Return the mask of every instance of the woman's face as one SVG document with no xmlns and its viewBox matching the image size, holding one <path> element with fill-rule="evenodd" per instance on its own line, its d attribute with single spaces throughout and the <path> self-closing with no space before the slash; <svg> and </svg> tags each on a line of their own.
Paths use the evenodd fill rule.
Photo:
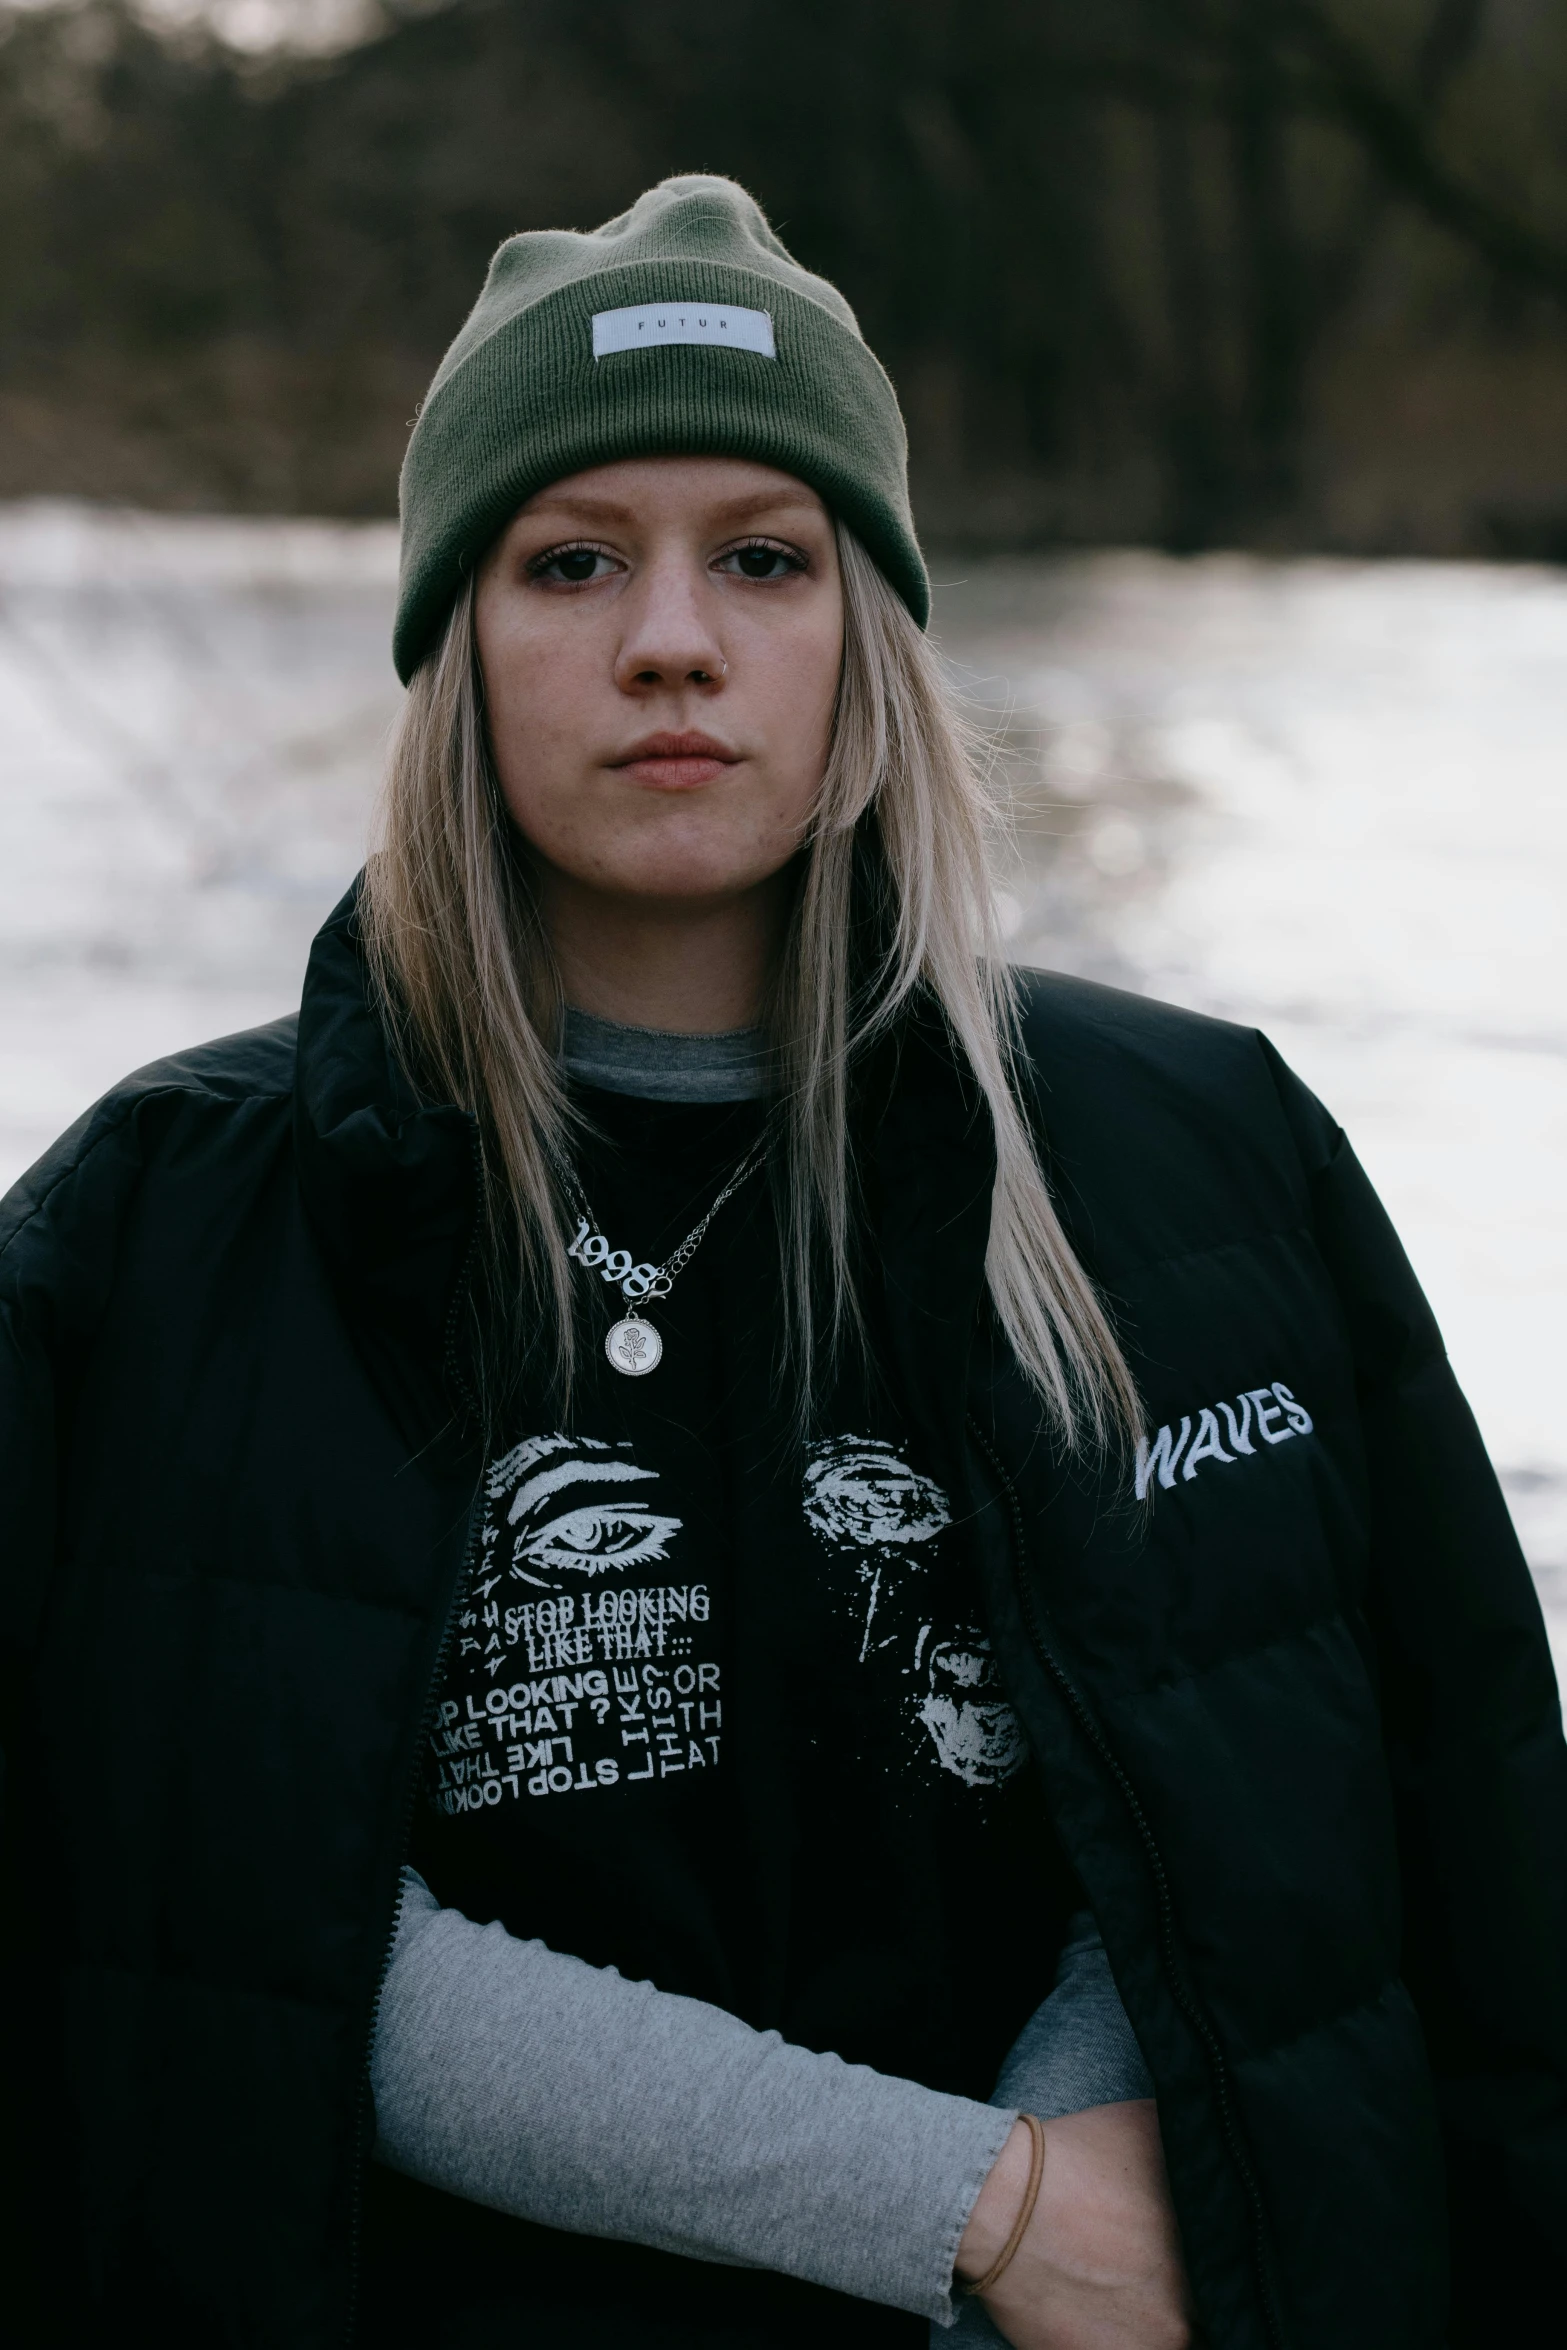
<svg viewBox="0 0 1567 2350">
<path fill-rule="evenodd" d="M 702 904 L 743 896 L 783 870 L 799 848 L 823 775 L 842 650 L 842 591 L 831 519 L 814 491 L 768 466 L 725 458 L 669 457 L 619 462 L 553 483 L 522 508 L 488 554 L 477 579 L 476 620 L 493 756 L 509 813 L 558 884 L 624 901 Z"/>
</svg>

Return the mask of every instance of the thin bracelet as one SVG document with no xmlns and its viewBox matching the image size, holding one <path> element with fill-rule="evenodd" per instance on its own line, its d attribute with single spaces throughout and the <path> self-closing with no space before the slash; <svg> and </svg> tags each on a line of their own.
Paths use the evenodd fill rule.
<svg viewBox="0 0 1567 2350">
<path fill-rule="evenodd" d="M 978 2297 L 990 2291 L 1013 2260 L 1033 2215 L 1041 2185 L 1045 2154 L 1045 2134 L 1043 2124 L 1031 2114 L 1021 2112 L 1018 2117 L 1028 2128 L 1031 2139 L 1031 2166 L 1026 2191 L 1011 2233 L 999 2256 L 982 2278 L 964 2287 L 967 2296 Z"/>
</svg>

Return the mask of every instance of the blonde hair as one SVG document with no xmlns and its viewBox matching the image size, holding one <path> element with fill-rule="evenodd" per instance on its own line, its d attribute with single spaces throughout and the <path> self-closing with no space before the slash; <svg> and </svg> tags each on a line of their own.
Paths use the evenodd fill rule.
<svg viewBox="0 0 1567 2350">
<path fill-rule="evenodd" d="M 774 1180 L 781 1234 L 786 1343 L 806 1411 L 823 1363 L 859 1320 L 852 1275 L 855 1184 L 849 1133 L 850 1074 L 861 1051 L 918 995 L 936 1008 L 988 1105 L 997 1155 L 985 1273 L 994 1317 L 1066 1444 L 1136 1438 L 1142 1418 L 1135 1387 L 1106 1312 L 1062 1231 L 1016 1094 L 1016 985 L 995 937 L 988 854 L 992 816 L 983 746 L 963 721 L 936 650 L 854 537 L 837 528 L 844 597 L 844 651 L 829 750 L 769 1015 L 782 1080 Z M 563 1398 L 571 1386 L 576 1344 L 575 1295 L 563 1235 L 573 1227 L 560 1173 L 576 1126 L 555 1056 L 562 997 L 521 837 L 506 811 L 487 746 L 471 581 L 410 687 L 388 768 L 378 847 L 368 864 L 360 914 L 370 965 L 398 1046 L 415 1075 L 475 1115 L 482 1139 L 492 1292 L 516 1296 L 520 1310 L 489 1322 L 487 1403 L 502 1406 L 531 1326 L 553 1335 L 551 1370 Z M 869 971 L 854 968 L 854 941 L 875 932 Z"/>
</svg>

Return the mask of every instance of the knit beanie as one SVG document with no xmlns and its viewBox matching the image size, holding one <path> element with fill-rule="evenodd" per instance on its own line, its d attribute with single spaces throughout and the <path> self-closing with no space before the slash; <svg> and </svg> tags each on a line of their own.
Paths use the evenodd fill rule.
<svg viewBox="0 0 1567 2350">
<path fill-rule="evenodd" d="M 721 454 L 764 462 L 807 482 L 858 537 L 922 627 L 928 617 L 929 589 L 908 500 L 905 433 L 894 392 L 839 291 L 797 265 L 746 191 L 724 177 L 689 175 L 666 180 L 594 232 L 532 231 L 509 238 L 494 257 L 480 298 L 439 366 L 412 433 L 401 476 L 401 571 L 393 654 L 405 683 L 435 643 L 465 576 L 520 505 L 548 483 L 593 466 L 641 455 Z"/>
</svg>

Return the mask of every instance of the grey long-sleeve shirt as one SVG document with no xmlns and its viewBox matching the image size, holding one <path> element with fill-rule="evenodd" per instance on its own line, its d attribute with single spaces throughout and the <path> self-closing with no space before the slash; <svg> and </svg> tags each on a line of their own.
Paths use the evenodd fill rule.
<svg viewBox="0 0 1567 2350">
<path fill-rule="evenodd" d="M 379 2160 L 428 2184 L 546 2225 L 704 2258 L 776 2270 L 951 2325 L 953 2261 L 973 2204 L 1023 2105 L 1044 2117 L 1150 2091 L 1090 1920 L 1078 1921 L 1058 1985 L 1006 2059 L 1000 2106 L 954 2097 L 785 2043 L 708 2004 L 657 1990 L 444 1909 L 410 1869 L 371 2064 Z"/>
<path fill-rule="evenodd" d="M 379 2159 L 427 2183 L 547 2225 L 790 2274 L 949 2323 L 953 2261 L 970 2209 L 1017 2117 L 791 2045 L 703 2002 L 662 1992 L 442 1908 L 410 1870 L 392 1965 L 383 1992 L 372 2065 Z"/>
</svg>

